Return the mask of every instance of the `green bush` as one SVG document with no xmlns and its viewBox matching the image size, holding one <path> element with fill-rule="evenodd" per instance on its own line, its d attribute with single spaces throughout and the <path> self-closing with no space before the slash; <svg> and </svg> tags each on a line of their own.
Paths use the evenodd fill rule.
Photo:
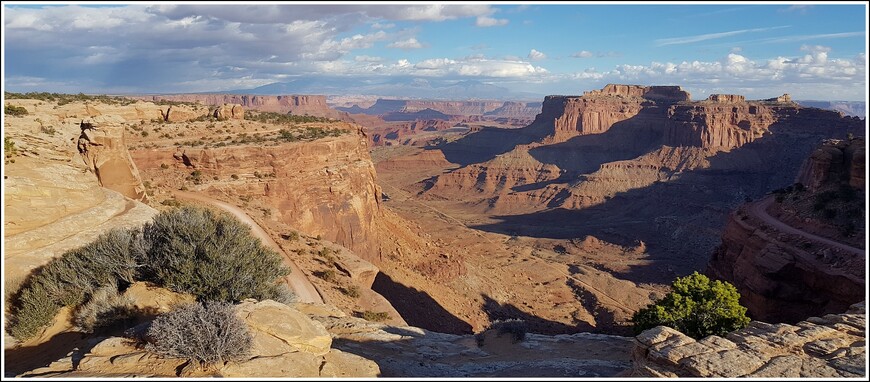
<svg viewBox="0 0 870 382">
<path fill-rule="evenodd" d="M 632 318 L 635 333 L 638 334 L 643 331 L 660 325 L 664 325 L 676 329 L 693 338 L 698 339 L 711 335 L 723 335 L 729 332 L 745 327 L 751 321 L 745 314 L 747 309 L 739 304 L 739 294 L 734 286 L 729 283 L 716 280 L 712 281 L 705 276 L 695 272 L 691 275 L 676 279 L 671 286 L 673 290 L 660 300 L 635 313 Z"/>
<path fill-rule="evenodd" d="M 144 249 L 143 243 L 135 230 L 114 230 L 99 237 L 92 243 L 70 251 L 40 268 L 25 281 L 13 306 L 9 328 L 10 334 L 19 339 L 30 338 L 51 321 L 62 306 L 76 306 L 86 302 L 96 289 L 104 285 L 114 284 L 120 281 L 131 283 L 135 278 Z"/>
<path fill-rule="evenodd" d="M 132 299 L 122 294 L 120 294 L 116 285 L 108 285 L 98 289 L 93 293 L 88 302 L 81 305 L 74 313 L 73 318 L 73 322 L 78 330 L 87 333 L 91 333 L 98 329 L 129 321 L 135 317 L 135 310 Z"/>
<path fill-rule="evenodd" d="M 517 343 L 523 341 L 525 338 L 528 330 L 526 322 L 520 319 L 509 319 L 505 320 L 494 320 L 487 329 L 475 336 L 479 347 L 482 346 L 485 337 L 484 332 L 495 329 L 497 338 L 507 334 L 511 336 L 512 343 Z"/>
<path fill-rule="evenodd" d="M 352 298 L 357 298 L 361 296 L 361 293 L 359 287 L 352 285 L 351 286 L 345 287 L 340 289 L 341 292 L 346 295 Z"/>
<path fill-rule="evenodd" d="M 146 349 L 165 357 L 178 358 L 199 362 L 200 366 L 215 365 L 220 366 L 226 361 L 242 360 L 249 354 L 253 344 L 253 339 L 244 321 L 237 317 L 231 304 L 213 301 L 205 304 L 199 302 L 183 306 L 154 320 L 146 333 Z"/>
<path fill-rule="evenodd" d="M 207 209 L 192 207 L 183 207 L 160 213 L 143 229 L 145 238 L 150 245 L 146 264 L 147 276 L 151 281 L 175 291 L 194 294 L 200 300 L 213 300 L 237 302 L 246 298 L 264 299 L 271 294 L 276 287 L 275 279 L 287 274 L 289 270 L 283 266 L 281 258 L 278 254 L 262 245 L 261 241 L 252 235 L 248 226 L 227 214 L 217 214 Z"/>
<path fill-rule="evenodd" d="M 141 229 L 114 230 L 97 238 L 94 242 L 70 251 L 41 267 L 25 280 L 18 292 L 12 296 L 8 332 L 21 341 L 28 339 L 49 323 L 62 306 L 79 307 L 77 319 L 83 329 L 88 330 L 124 316 L 124 310 L 113 309 L 124 306 L 100 289 L 107 285 L 127 285 L 135 281 L 148 281 L 178 292 L 194 294 L 200 301 L 217 300 L 235 302 L 245 298 L 268 299 L 285 302 L 292 301 L 292 293 L 275 282 L 278 277 L 286 275 L 288 271 L 278 254 L 264 247 L 259 240 L 251 235 L 248 226 L 225 214 L 216 214 L 203 208 L 183 207 L 158 214 L 154 221 Z"/>
<path fill-rule="evenodd" d="M 357 316 L 364 319 L 368 321 L 379 322 L 389 320 L 390 316 L 388 312 L 376 312 L 367 310 L 357 314 Z"/>
<path fill-rule="evenodd" d="M 27 109 L 23 107 L 6 104 L 4 108 L 4 113 L 5 115 L 14 116 L 20 116 L 27 115 L 28 113 Z"/>
<path fill-rule="evenodd" d="M 6 158 L 10 158 L 16 156 L 18 153 L 14 141 L 12 141 L 10 137 L 6 136 L 8 137 L 4 137 L 4 153 Z"/>
<path fill-rule="evenodd" d="M 314 276 L 315 276 L 324 280 L 328 282 L 332 282 L 336 280 L 336 274 L 334 270 L 328 269 L 327 270 L 321 271 L 315 271 L 313 272 Z"/>
</svg>

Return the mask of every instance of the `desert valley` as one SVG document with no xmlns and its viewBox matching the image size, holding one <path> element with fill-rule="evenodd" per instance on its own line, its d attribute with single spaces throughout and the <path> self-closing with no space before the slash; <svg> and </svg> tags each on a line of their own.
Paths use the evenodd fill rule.
<svg viewBox="0 0 870 382">
<path fill-rule="evenodd" d="M 411 97 L 329 92 L 222 91 L 218 92 L 4 92 L 3 241 L 4 377 L 356 377 L 691 377 L 866 378 L 867 125 L 863 102 L 803 101 L 792 93 L 777 92 L 759 97 L 706 91 L 700 97 L 674 81 L 626 81 L 576 89 L 572 95 L 473 97 L 453 93 L 490 91 L 491 85 L 460 83 L 439 89 L 450 96 Z M 220 316 L 215 339 L 179 329 L 191 321 Z"/>
</svg>

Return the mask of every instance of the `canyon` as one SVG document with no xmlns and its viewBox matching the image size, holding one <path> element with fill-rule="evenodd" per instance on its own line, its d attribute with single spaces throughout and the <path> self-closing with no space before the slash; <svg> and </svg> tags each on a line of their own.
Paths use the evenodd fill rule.
<svg viewBox="0 0 870 382">
<path fill-rule="evenodd" d="M 311 283 L 326 304 L 246 303 L 244 311 L 269 310 L 275 320 L 291 317 L 313 335 L 303 351 L 285 349 L 220 371 L 222 376 L 249 376 L 258 371 L 288 376 L 494 376 L 733 375 L 713 367 L 683 367 L 711 354 L 734 356 L 734 348 L 751 353 L 758 342 L 740 340 L 747 335 L 778 343 L 759 329 L 783 336 L 815 328 L 801 320 L 831 329 L 798 344 L 808 350 L 788 362 L 826 363 L 831 376 L 855 375 L 863 307 L 850 306 L 864 297 L 837 291 L 864 289 L 859 264 L 828 246 L 810 254 L 840 268 L 830 273 L 771 257 L 770 239 L 793 242 L 789 235 L 764 233 L 756 211 L 768 191 L 800 181 L 816 196 L 841 180 L 863 193 L 864 141 L 846 138 L 863 132 L 864 121 L 834 112 L 802 107 L 784 97 L 749 102 L 739 95 L 713 95 L 699 102 L 677 86 L 610 85 L 578 96 L 548 96 L 537 114 L 528 118 L 534 103 L 488 102 L 376 102 L 378 115 L 352 114 L 329 109 L 321 96 L 290 96 L 182 95 L 120 105 L 92 103 L 59 105 L 37 100 L 7 100 L 28 110 L 28 116 L 7 118 L 6 130 L 18 149 L 12 164 L 7 162 L 4 273 L 14 279 L 112 227 L 138 225 L 195 193 L 204 201 L 235 206 L 266 233 Z M 712 274 L 735 282 L 756 319 L 797 323 L 795 328 L 761 323 L 702 349 L 677 333 L 660 330 L 629 338 L 631 313 L 664 295 L 672 278 L 705 268 L 709 259 Z M 153 374 L 130 362 L 117 371 L 125 375 L 198 376 L 180 364 L 155 360 L 113 337 L 95 338 L 71 358 L 57 357 L 30 375 L 81 376 L 107 375 L 120 358 L 158 366 Z M 764 306 L 777 299 L 793 301 L 792 287 L 775 273 L 801 269 L 823 297 L 813 296 L 788 311 L 788 318 L 765 315 Z M 522 319 L 528 327 L 527 341 L 515 343 L 488 330 L 497 320 Z M 331 121 L 272 123 L 255 119 L 260 111 L 327 116 Z M 764 213 L 802 229 L 821 226 L 819 222 L 804 222 L 786 205 L 763 208 Z M 758 366 L 739 375 L 779 370 L 784 352 L 771 350 Z M 448 119 L 383 120 L 382 116 L 431 111 L 449 115 Z M 829 240 L 854 245 L 864 238 L 838 234 L 840 225 L 815 230 Z M 376 323 L 359 318 L 365 312 L 386 312 L 385 322 Z M 761 264 L 762 275 L 722 264 Z M 300 364 L 296 372 L 267 362 Z M 75 357 L 84 357 L 83 368 L 71 367 Z M 826 354 L 811 349 L 838 344 Z M 822 138 L 842 138 L 817 148 Z M 49 214 L 32 214 L 33 209 L 53 211 Z M 839 205 L 838 217 L 851 210 Z M 265 329 L 270 323 L 248 323 Z"/>
</svg>

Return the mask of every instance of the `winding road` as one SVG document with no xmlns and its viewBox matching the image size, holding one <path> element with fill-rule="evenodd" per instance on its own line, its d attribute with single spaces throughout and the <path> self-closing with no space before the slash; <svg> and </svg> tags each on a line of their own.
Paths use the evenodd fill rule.
<svg viewBox="0 0 870 382">
<path fill-rule="evenodd" d="M 291 268 L 291 273 L 284 278 L 288 284 L 294 291 L 299 302 L 314 303 L 323 303 L 323 299 L 314 286 L 301 270 L 290 257 L 254 220 L 238 207 L 216 200 L 204 195 L 195 193 L 179 191 L 172 191 L 172 194 L 177 198 L 197 201 L 207 203 L 217 207 L 231 214 L 241 221 L 250 226 L 252 230 L 252 234 L 262 240 L 266 245 L 285 257 L 284 263 Z"/>
<path fill-rule="evenodd" d="M 801 236 L 808 239 L 834 247 L 838 248 L 850 253 L 861 256 L 865 256 L 867 251 L 857 248 L 804 231 L 798 229 L 788 225 L 771 216 L 767 213 L 767 209 L 774 201 L 774 196 L 768 196 L 749 206 L 749 212 L 760 219 L 765 223 L 782 232 Z"/>
</svg>

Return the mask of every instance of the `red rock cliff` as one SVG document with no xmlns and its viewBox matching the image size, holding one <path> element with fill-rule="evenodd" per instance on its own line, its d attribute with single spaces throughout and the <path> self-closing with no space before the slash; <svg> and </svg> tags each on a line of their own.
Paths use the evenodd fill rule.
<svg viewBox="0 0 870 382">
<path fill-rule="evenodd" d="M 865 150 L 865 138 L 851 140 L 828 140 L 811 154 L 803 164 L 796 180 L 804 185 L 811 191 L 817 190 L 826 183 L 839 181 L 843 179 L 848 179 L 848 183 L 854 188 L 865 189 L 865 177 L 864 173 L 866 157 Z"/>
<path fill-rule="evenodd" d="M 263 202 L 277 211 L 277 219 L 311 235 L 319 235 L 328 240 L 342 244 L 367 260 L 377 261 L 381 229 L 375 227 L 383 212 L 380 205 L 381 192 L 375 181 L 376 175 L 374 166 L 369 156 L 366 141 L 361 131 L 351 125 L 343 124 L 344 128 L 353 130 L 341 136 L 307 142 L 287 143 L 274 146 L 231 146 L 216 148 L 188 148 L 182 153 L 176 153 L 173 148 L 133 152 L 135 162 L 143 169 L 158 169 L 162 163 L 172 163 L 201 171 L 207 177 L 217 176 L 224 180 L 235 174 L 239 179 L 200 191 L 219 196 L 227 192 Z"/>
<path fill-rule="evenodd" d="M 150 101 L 166 101 L 193 102 L 211 106 L 221 106 L 225 104 L 238 104 L 247 109 L 270 112 L 289 113 L 300 115 L 308 114 L 314 116 L 337 118 L 340 113 L 329 108 L 326 103 L 326 96 L 320 95 L 282 95 L 278 96 L 258 95 L 218 94 L 180 94 L 176 95 L 162 95 L 130 97 Z"/>
<path fill-rule="evenodd" d="M 851 253 L 819 244 L 796 235 L 789 235 L 777 230 L 753 213 L 751 205 L 743 207 L 730 216 L 722 237 L 722 243 L 713 254 L 706 272 L 717 278 L 729 281 L 736 286 L 741 295 L 741 303 L 747 307 L 751 318 L 776 322 L 796 322 L 810 315 L 819 316 L 844 310 L 849 306 L 864 299 L 865 283 L 864 260 Z"/>
</svg>

